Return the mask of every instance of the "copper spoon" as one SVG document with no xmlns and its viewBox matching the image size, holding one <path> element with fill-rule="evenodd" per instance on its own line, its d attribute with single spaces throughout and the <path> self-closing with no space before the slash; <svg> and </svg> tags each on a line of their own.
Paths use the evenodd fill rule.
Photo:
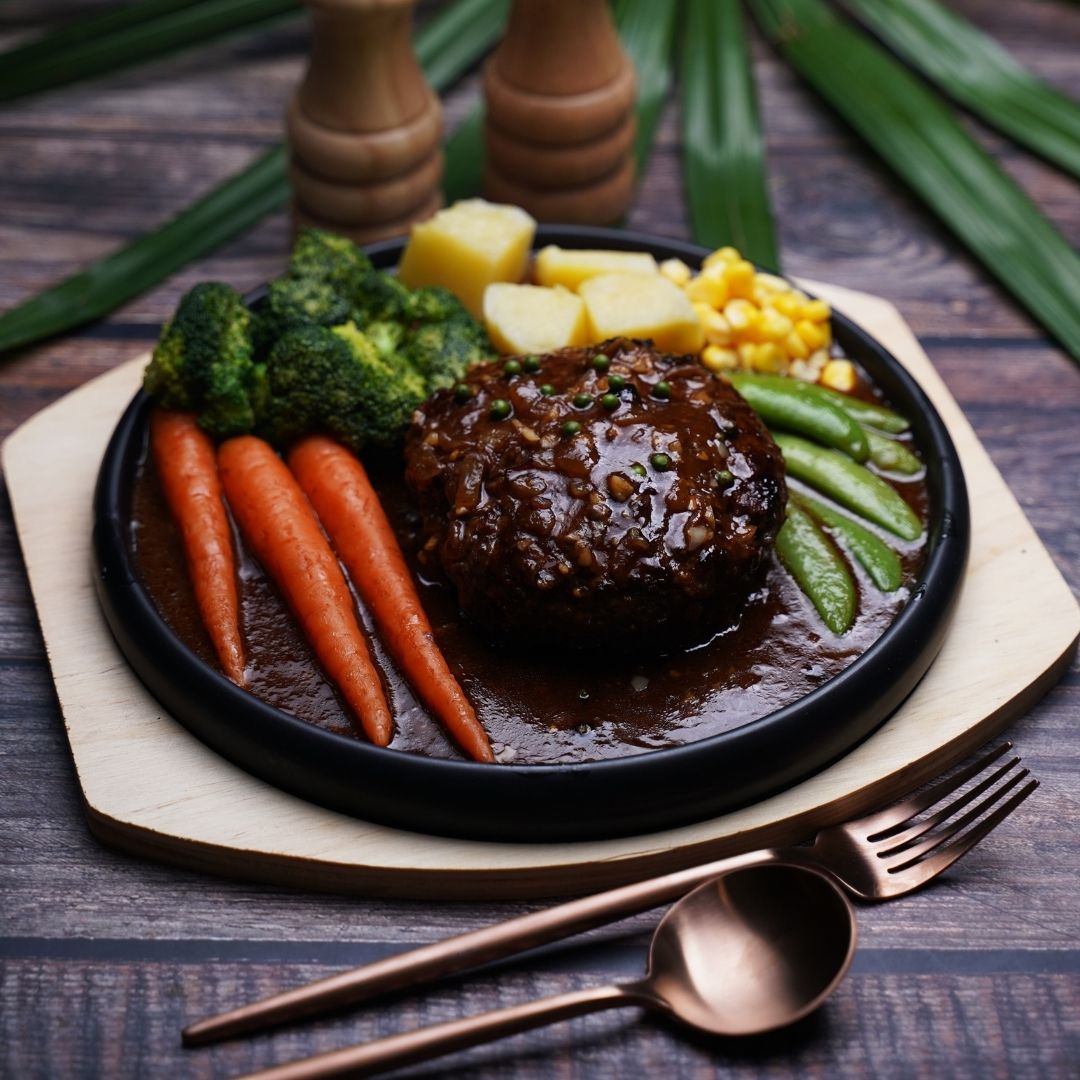
<svg viewBox="0 0 1080 1080">
<path fill-rule="evenodd" d="M 672 907 L 659 924 L 651 940 L 646 977 L 634 983 L 581 990 L 464 1019 L 455 1020 L 249 1074 L 248 1080 L 309 1080 L 347 1075 L 364 1076 L 424 1060 L 582 1014 L 626 1005 L 658 1010 L 704 1032 L 726 1036 L 756 1035 L 790 1024 L 815 1010 L 840 982 L 852 959 L 857 935 L 853 908 L 839 888 L 819 872 L 783 863 L 736 869 L 695 889 Z"/>
</svg>

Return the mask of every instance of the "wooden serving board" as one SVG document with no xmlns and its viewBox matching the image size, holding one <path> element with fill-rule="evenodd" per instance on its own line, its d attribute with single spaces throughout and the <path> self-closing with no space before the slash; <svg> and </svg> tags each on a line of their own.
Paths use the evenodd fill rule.
<svg viewBox="0 0 1080 1080">
<path fill-rule="evenodd" d="M 881 299 L 836 287 L 806 283 L 882 341 L 920 381 L 946 422 L 962 459 L 972 504 L 973 536 L 969 569 L 951 630 L 936 663 L 901 709 L 874 735 L 830 768 L 779 795 L 716 819 L 645 836 L 597 842 L 520 845 L 466 841 L 404 832 L 338 814 L 276 790 L 219 757 L 168 716 L 137 680 L 114 643 L 96 602 L 91 569 L 91 498 L 99 462 L 116 421 L 138 386 L 145 355 L 95 380 L 39 413 L 3 443 L 3 466 L 91 832 L 103 842 L 128 851 L 204 870 L 307 888 L 396 897 L 493 898 L 581 893 L 755 847 L 801 841 L 818 826 L 845 819 L 899 795 L 969 753 L 1033 704 L 1065 670 L 1080 634 L 1080 608 L 955 402 L 895 308 Z"/>
</svg>

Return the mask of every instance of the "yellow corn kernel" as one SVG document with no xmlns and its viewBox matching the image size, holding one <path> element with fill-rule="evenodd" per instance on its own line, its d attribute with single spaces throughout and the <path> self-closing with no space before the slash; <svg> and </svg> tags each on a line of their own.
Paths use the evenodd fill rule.
<svg viewBox="0 0 1080 1080">
<path fill-rule="evenodd" d="M 692 275 L 690 268 L 685 262 L 677 258 L 671 258 L 661 262 L 659 266 L 659 272 L 679 286 L 685 286 L 689 281 Z"/>
<path fill-rule="evenodd" d="M 800 336 L 793 330 L 786 337 L 783 342 L 783 347 L 791 360 L 806 360 L 810 354 L 810 349 Z"/>
<path fill-rule="evenodd" d="M 786 360 L 780 348 L 774 342 L 768 342 L 757 346 L 753 355 L 752 365 L 755 370 L 770 373 L 776 373 L 783 372 L 787 366 Z"/>
<path fill-rule="evenodd" d="M 772 306 L 779 312 L 789 318 L 794 319 L 800 315 L 801 304 L 791 291 L 783 293 L 779 293 L 774 296 L 771 301 Z"/>
<path fill-rule="evenodd" d="M 792 320 L 771 308 L 765 308 L 762 313 L 758 328 L 760 336 L 764 341 L 780 341 L 787 338 L 792 332 L 794 328 Z"/>
<path fill-rule="evenodd" d="M 817 371 L 807 360 L 796 359 L 789 364 L 788 374 L 803 381 L 810 382 L 817 382 Z"/>
<path fill-rule="evenodd" d="M 739 360 L 735 350 L 710 343 L 705 347 L 701 355 L 703 365 L 711 371 L 716 372 L 733 369 L 738 366 Z"/>
<path fill-rule="evenodd" d="M 808 359 L 808 362 L 815 372 L 820 373 L 828 362 L 830 358 L 826 349 L 820 349 L 813 352 Z"/>
<path fill-rule="evenodd" d="M 727 282 L 721 276 L 701 274 L 687 282 L 684 288 L 687 296 L 693 302 L 701 302 L 709 305 L 715 309 L 722 308 L 728 299 L 729 293 Z"/>
<path fill-rule="evenodd" d="M 760 317 L 759 311 L 749 300 L 739 298 L 729 301 L 723 308 L 723 314 L 735 336 L 744 336 L 750 328 L 758 322 Z"/>
<path fill-rule="evenodd" d="M 755 284 L 761 288 L 772 294 L 787 293 L 791 288 L 788 282 L 783 278 L 776 275 L 764 272 L 761 272 L 756 275 Z"/>
<path fill-rule="evenodd" d="M 741 260 L 741 255 L 735 247 L 725 246 L 716 250 L 706 257 L 702 265 L 706 268 L 717 265 L 721 265 L 733 263 Z"/>
<path fill-rule="evenodd" d="M 800 314 L 802 319 L 809 320 L 813 322 L 823 322 L 829 319 L 830 315 L 830 309 L 828 305 L 825 301 L 818 299 L 806 301 L 802 306 Z"/>
<path fill-rule="evenodd" d="M 855 389 L 857 379 L 854 366 L 850 361 L 843 359 L 832 359 L 825 364 L 820 375 L 820 384 L 835 390 L 848 393 Z"/>
<path fill-rule="evenodd" d="M 826 337 L 821 326 L 808 320 L 803 319 L 795 324 L 795 331 L 813 352 L 827 345 Z"/>
<path fill-rule="evenodd" d="M 741 259 L 729 264 L 726 270 L 727 285 L 731 296 L 751 299 L 753 295 L 755 271 L 752 263 Z"/>
<path fill-rule="evenodd" d="M 732 330 L 724 315 L 711 309 L 707 316 L 701 319 L 707 343 L 723 346 L 728 346 L 732 344 Z"/>
<path fill-rule="evenodd" d="M 757 345 L 750 342 L 745 342 L 738 345 L 736 349 L 740 366 L 747 369 L 753 369 L 757 349 Z"/>
</svg>

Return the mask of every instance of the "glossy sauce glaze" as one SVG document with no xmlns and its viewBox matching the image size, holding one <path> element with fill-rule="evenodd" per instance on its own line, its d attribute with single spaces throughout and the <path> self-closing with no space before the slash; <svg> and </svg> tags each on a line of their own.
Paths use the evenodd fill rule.
<svg viewBox="0 0 1080 1080">
<path fill-rule="evenodd" d="M 905 602 L 924 558 L 924 541 L 908 544 L 886 537 L 902 556 L 906 584 L 893 594 L 878 593 L 857 564 L 850 564 L 859 589 L 860 614 L 853 628 L 840 638 L 825 630 L 809 602 L 771 554 L 763 582 L 750 597 L 739 624 L 705 643 L 686 649 L 671 646 L 660 633 L 647 646 L 578 655 L 518 646 L 495 646 L 460 616 L 451 587 L 423 577 L 416 562 L 421 539 L 420 519 L 404 484 L 399 456 L 364 461 L 415 573 L 440 648 L 474 705 L 501 762 L 554 764 L 617 757 L 690 742 L 741 726 L 799 698 L 845 668 L 879 636 Z M 271 584 L 237 537 L 243 630 L 248 651 L 250 691 L 271 704 L 324 729 L 362 739 Z M 196 610 L 177 531 L 169 517 L 152 464 L 143 453 L 134 492 L 131 540 L 141 574 L 161 613 L 180 638 L 209 665 L 216 661 Z M 373 632 L 371 619 L 357 604 L 385 682 L 397 725 L 391 747 L 445 759 L 461 755 L 420 705 Z M 927 494 L 920 477 L 892 483 L 925 521 Z"/>
</svg>

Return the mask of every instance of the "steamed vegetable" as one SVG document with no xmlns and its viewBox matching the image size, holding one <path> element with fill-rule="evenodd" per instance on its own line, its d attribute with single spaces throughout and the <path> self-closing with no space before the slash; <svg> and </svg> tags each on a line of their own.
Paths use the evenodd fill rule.
<svg viewBox="0 0 1080 1080">
<path fill-rule="evenodd" d="M 876 587 L 885 592 L 895 591 L 902 583 L 902 565 L 896 553 L 868 529 L 819 500 L 800 492 L 792 494 L 792 499 L 798 507 L 806 509 L 840 541 L 864 569 Z"/>
<path fill-rule="evenodd" d="M 144 375 L 144 389 L 162 407 L 196 412 L 200 427 L 213 437 L 220 438 L 252 430 L 265 399 L 265 369 L 255 361 L 252 334 L 253 318 L 239 294 L 223 283 L 199 283 L 183 297 L 172 320 L 166 324 Z"/>
<path fill-rule="evenodd" d="M 199 612 L 225 675 L 240 687 L 246 684 L 244 652 L 240 632 L 240 611 L 231 528 L 225 508 L 212 439 L 198 426 L 192 413 L 155 409 L 150 418 L 150 449 L 164 497 L 180 532 L 190 579 Z"/>
<path fill-rule="evenodd" d="M 387 746 L 392 736 L 393 722 L 378 672 L 371 659 L 343 573 L 301 489 L 282 460 L 268 443 L 249 434 L 227 440 L 219 447 L 218 460 L 223 489 L 244 538 L 276 584 L 298 622 L 317 659 L 375 745 Z"/>
<path fill-rule="evenodd" d="M 731 372 L 726 378 L 766 423 L 808 436 L 818 442 L 845 452 L 856 461 L 865 461 L 871 453 L 867 437 L 860 425 L 822 393 L 819 387 L 790 377 L 755 374 L 744 372 Z"/>
<path fill-rule="evenodd" d="M 451 292 L 432 286 L 411 291 L 395 278 L 374 268 L 369 258 L 352 241 L 317 230 L 302 230 L 284 275 L 270 284 L 265 300 L 253 315 L 236 292 L 216 283 L 198 285 L 182 299 L 175 317 L 166 327 L 144 379 L 145 390 L 162 406 L 196 412 L 200 426 L 215 438 L 255 432 L 281 447 L 309 432 L 329 432 L 356 452 L 366 445 L 391 446 L 400 439 L 415 407 L 433 390 L 455 384 L 472 364 L 488 358 L 494 351 L 483 328 Z"/>
<path fill-rule="evenodd" d="M 915 541 L 923 532 L 922 524 L 915 512 L 889 484 L 843 454 L 817 445 L 797 436 L 775 433 L 774 438 L 783 453 L 788 473 L 824 493 L 855 512 L 906 540 Z"/>
<path fill-rule="evenodd" d="M 289 453 L 288 464 L 315 510 L 354 585 L 378 625 L 383 641 L 418 695 L 461 748 L 476 761 L 493 762 L 491 744 L 474 711 L 442 655 L 391 526 L 360 461 L 339 444 L 323 436 L 311 436 L 298 442 Z"/>
<path fill-rule="evenodd" d="M 796 506 L 789 503 L 785 521 L 777 536 L 776 547 L 781 562 L 814 605 L 825 624 L 834 634 L 842 634 L 853 624 L 857 608 L 857 596 L 854 582 L 840 554 L 809 516 Z"/>
</svg>

